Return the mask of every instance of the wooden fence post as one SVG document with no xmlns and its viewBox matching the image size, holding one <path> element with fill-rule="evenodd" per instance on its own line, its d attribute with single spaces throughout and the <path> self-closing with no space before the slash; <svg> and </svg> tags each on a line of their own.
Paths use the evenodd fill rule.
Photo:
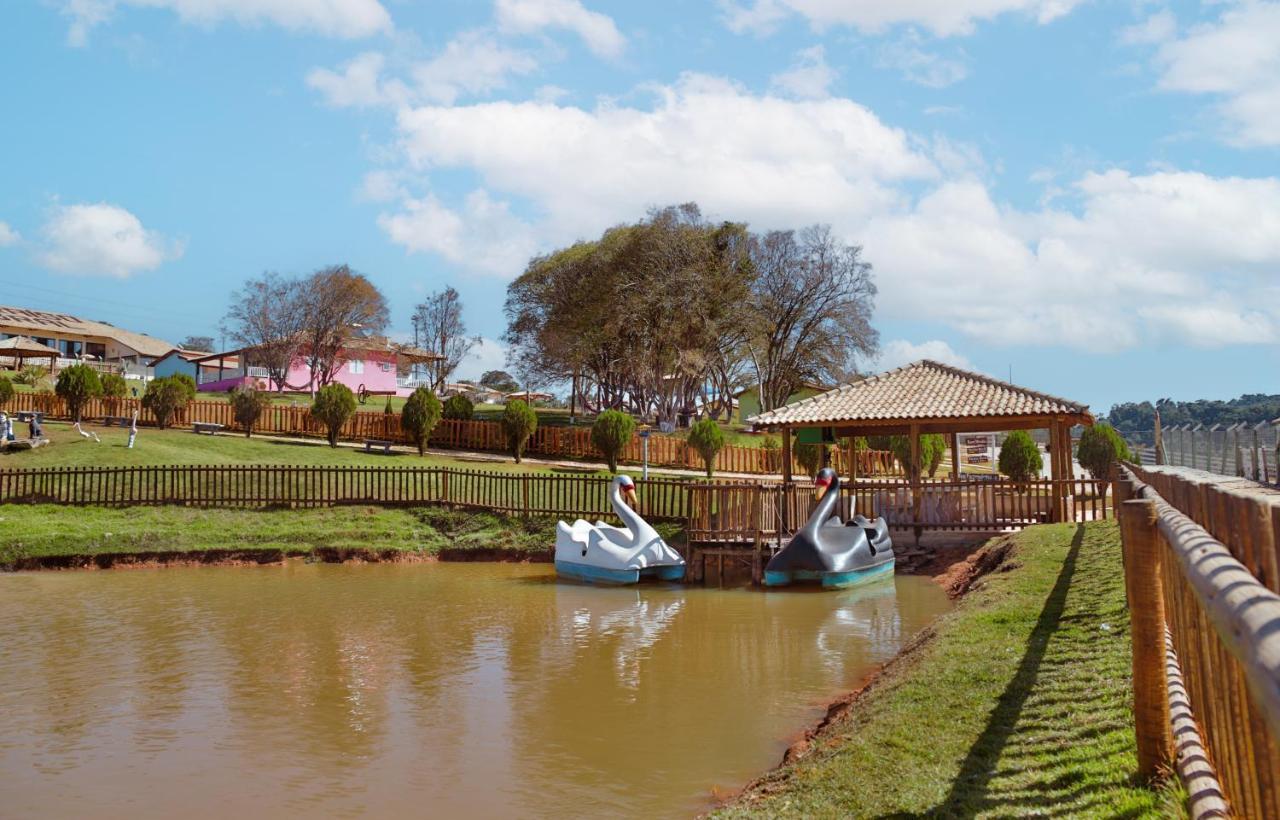
<svg viewBox="0 0 1280 820">
<path fill-rule="evenodd" d="M 1130 609 L 1135 726 L 1139 776 L 1144 779 L 1154 779 L 1172 760 L 1172 740 L 1165 661 L 1165 611 L 1160 576 L 1160 556 L 1156 504 L 1149 499 L 1131 498 L 1121 504 L 1118 512 L 1122 533 L 1126 587 Z"/>
</svg>

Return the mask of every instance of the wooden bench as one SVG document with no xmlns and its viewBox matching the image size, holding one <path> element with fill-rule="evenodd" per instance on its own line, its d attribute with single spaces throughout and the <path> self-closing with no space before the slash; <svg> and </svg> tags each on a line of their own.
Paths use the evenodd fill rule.
<svg viewBox="0 0 1280 820">
<path fill-rule="evenodd" d="M 193 422 L 193 432 L 197 434 L 202 433 L 207 433 L 215 435 L 225 429 L 224 425 L 218 423 L 200 422 Z"/>
<path fill-rule="evenodd" d="M 103 425 L 109 427 L 113 426 L 128 427 L 132 425 L 132 418 L 124 416 L 104 416 L 103 421 Z"/>
<path fill-rule="evenodd" d="M 388 440 L 366 439 L 364 440 L 365 452 L 369 453 L 373 452 L 374 448 L 381 447 L 384 454 L 390 454 L 392 446 L 394 442 Z"/>
</svg>

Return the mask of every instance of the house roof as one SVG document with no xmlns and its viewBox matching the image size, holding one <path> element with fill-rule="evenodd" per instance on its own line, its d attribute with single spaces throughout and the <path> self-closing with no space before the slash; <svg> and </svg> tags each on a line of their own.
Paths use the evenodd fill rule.
<svg viewBox="0 0 1280 820">
<path fill-rule="evenodd" d="M 803 381 L 797 386 L 796 391 L 803 389 L 826 391 L 833 389 L 836 385 L 822 383 L 814 381 Z M 732 394 L 735 399 L 750 391 L 758 391 L 760 385 L 756 384 L 752 384 L 743 388 Z"/>
<path fill-rule="evenodd" d="M 1075 416 L 1093 423 L 1087 406 L 929 360 L 921 360 L 752 417 L 749 421 L 758 427 L 814 426 L 925 421 L 953 421 L 965 419 L 994 419 L 1033 416 Z"/>
<path fill-rule="evenodd" d="M 0 341 L 0 355 L 16 355 L 34 357 L 54 357 L 62 355 L 59 350 L 35 341 L 29 337 L 18 335 Z"/>
<path fill-rule="evenodd" d="M 69 315 L 0 305 L 0 326 L 16 327 L 40 335 L 44 333 L 80 335 L 112 339 L 144 356 L 160 356 L 175 347 L 171 343 L 157 338 L 119 328 L 106 323 L 82 319 Z"/>
<path fill-rule="evenodd" d="M 188 362 L 192 362 L 210 354 L 203 351 L 197 351 L 175 348 L 152 360 L 149 366 L 154 366 L 168 358 L 176 356 Z"/>
</svg>

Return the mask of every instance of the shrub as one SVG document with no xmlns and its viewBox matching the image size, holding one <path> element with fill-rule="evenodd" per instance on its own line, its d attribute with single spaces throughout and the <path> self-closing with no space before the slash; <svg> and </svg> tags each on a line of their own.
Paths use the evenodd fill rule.
<svg viewBox="0 0 1280 820">
<path fill-rule="evenodd" d="M 1028 432 L 1022 430 L 1015 430 L 1008 435 L 1002 444 L 998 458 L 999 471 L 1020 484 L 1040 475 L 1043 464 L 1039 449 Z"/>
<path fill-rule="evenodd" d="M 193 399 L 195 394 L 194 383 L 189 377 L 183 382 L 177 375 L 153 379 L 148 385 L 142 399 L 142 407 L 150 411 L 155 416 L 159 429 L 165 429 L 172 421 L 178 410 L 186 407 L 187 403 Z"/>
<path fill-rule="evenodd" d="M 707 477 L 712 478 L 716 456 L 725 444 L 723 432 L 715 421 L 709 418 L 703 418 L 693 424 L 690 429 L 688 439 L 689 443 L 699 454 L 703 460 Z"/>
<path fill-rule="evenodd" d="M 920 471 L 933 479 L 945 453 L 946 447 L 945 438 L 939 434 L 925 434 L 920 436 L 919 441 Z M 888 442 L 888 447 L 911 476 L 913 470 L 910 460 L 911 448 L 910 436 L 890 436 Z"/>
<path fill-rule="evenodd" d="M 29 386 L 36 386 L 47 374 L 47 368 L 35 365 L 25 365 L 14 378 L 15 382 Z"/>
<path fill-rule="evenodd" d="M 98 372 L 87 364 L 75 364 L 64 369 L 59 373 L 55 389 L 56 395 L 64 400 L 69 414 L 73 421 L 79 422 L 85 405 L 93 398 L 102 395 L 103 389 Z"/>
<path fill-rule="evenodd" d="M 253 428 L 271 401 L 270 396 L 265 392 L 250 386 L 243 386 L 233 389 L 230 393 L 230 400 L 234 420 L 245 428 L 246 438 L 251 437 Z"/>
<path fill-rule="evenodd" d="M 779 440 L 772 436 L 767 436 L 762 440 L 760 449 L 762 450 L 764 455 L 765 469 L 770 472 L 777 472 L 780 467 L 780 450 L 781 446 Z"/>
<path fill-rule="evenodd" d="M 126 381 L 120 374 L 110 373 L 101 376 L 102 395 L 106 399 L 112 415 L 117 413 L 120 400 L 126 396 L 128 389 Z"/>
<path fill-rule="evenodd" d="M 618 469 L 618 461 L 622 451 L 632 440 L 636 426 L 633 418 L 628 414 L 615 410 L 604 410 L 597 417 L 591 429 L 591 442 L 602 453 L 610 471 L 616 473 Z"/>
<path fill-rule="evenodd" d="M 0 407 L 12 400 L 15 394 L 15 390 L 9 378 L 0 376 Z"/>
<path fill-rule="evenodd" d="M 391 399 L 392 398 L 388 397 L 385 403 L 384 408 L 384 416 L 394 415 L 394 411 L 392 407 Z"/>
<path fill-rule="evenodd" d="M 313 419 L 325 426 L 327 439 L 331 447 L 336 447 L 341 428 L 350 417 L 355 413 L 357 405 L 356 398 L 350 389 L 345 385 L 335 382 L 324 386 L 317 392 L 310 412 Z"/>
<path fill-rule="evenodd" d="M 467 421 L 472 419 L 474 411 L 474 403 L 463 394 L 455 394 L 447 399 L 443 405 L 443 419 Z"/>
<path fill-rule="evenodd" d="M 413 391 L 403 408 L 400 419 L 401 427 L 417 448 L 420 456 L 424 455 L 430 433 L 442 417 L 442 405 L 431 389 L 420 387 Z"/>
<path fill-rule="evenodd" d="M 821 468 L 828 445 L 824 444 L 815 444 L 801 443 L 794 446 L 795 458 L 802 468 L 810 477 L 814 477 Z"/>
<path fill-rule="evenodd" d="M 536 413 L 522 400 L 512 400 L 506 405 L 502 418 L 502 423 L 508 446 L 517 464 L 521 462 L 522 453 L 528 440 L 536 429 L 538 422 Z"/>
<path fill-rule="evenodd" d="M 1125 441 L 1111 425 L 1103 422 L 1083 431 L 1077 450 L 1077 460 L 1095 479 L 1108 480 L 1118 462 L 1122 460 L 1130 460 L 1132 456 Z"/>
</svg>

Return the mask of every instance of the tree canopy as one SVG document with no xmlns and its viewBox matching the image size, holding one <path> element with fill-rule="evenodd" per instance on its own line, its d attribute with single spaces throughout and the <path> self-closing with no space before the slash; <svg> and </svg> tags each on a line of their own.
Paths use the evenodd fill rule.
<svg viewBox="0 0 1280 820">
<path fill-rule="evenodd" d="M 614 410 L 605 410 L 598 415 L 592 427 L 591 434 L 592 444 L 603 454 L 610 471 L 616 473 L 621 452 L 632 440 L 636 427 L 634 419 L 628 414 Z"/>
<path fill-rule="evenodd" d="M 80 363 L 69 366 L 59 372 L 55 387 L 55 393 L 65 401 L 71 418 L 76 422 L 80 422 L 83 409 L 90 399 L 102 395 L 103 390 L 99 374 L 96 370 L 87 364 Z"/>
<path fill-rule="evenodd" d="M 346 385 L 339 383 L 332 383 L 320 388 L 316 395 L 310 412 L 313 418 L 326 428 L 327 439 L 331 447 L 336 447 L 341 428 L 356 411 L 357 405 L 355 396 Z"/>
<path fill-rule="evenodd" d="M 731 395 L 746 384 L 763 383 L 765 410 L 778 405 L 805 380 L 839 381 L 856 371 L 856 360 L 876 352 L 876 333 L 869 325 L 875 290 L 860 248 L 839 243 L 826 227 L 754 235 L 741 223 L 708 221 L 694 203 L 651 211 L 642 221 L 610 228 L 599 239 L 581 242 L 532 260 L 522 275 L 509 286 L 505 308 L 510 361 L 531 381 L 542 384 L 573 382 L 581 405 L 591 411 L 612 408 L 669 421 L 703 407 L 714 417 L 727 412 Z"/>
<path fill-rule="evenodd" d="M 442 417 L 442 405 L 433 391 L 424 387 L 419 387 L 412 392 L 403 409 L 400 417 L 402 430 L 407 434 L 416 447 L 420 456 L 424 455 L 429 436 Z"/>
</svg>

